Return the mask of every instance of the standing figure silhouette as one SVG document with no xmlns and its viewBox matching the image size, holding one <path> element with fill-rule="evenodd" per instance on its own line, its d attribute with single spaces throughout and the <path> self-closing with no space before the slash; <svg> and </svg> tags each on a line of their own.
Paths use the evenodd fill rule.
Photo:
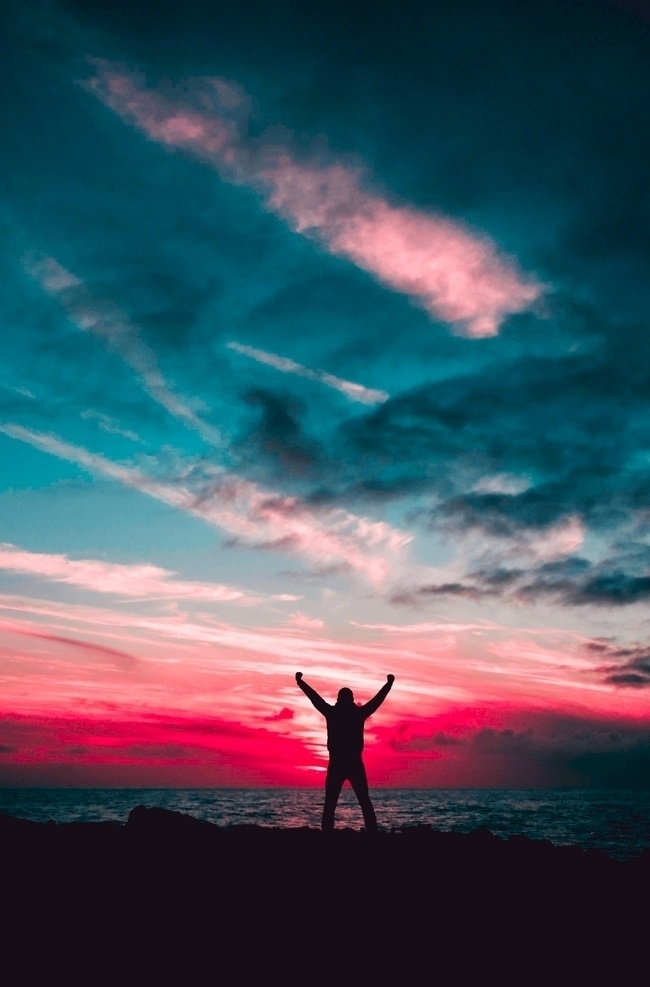
<svg viewBox="0 0 650 987">
<path fill-rule="evenodd" d="M 330 755 L 325 784 L 325 799 L 321 827 L 323 831 L 333 831 L 335 810 L 342 787 L 347 779 L 350 783 L 361 806 L 366 832 L 377 832 L 377 821 L 369 794 L 366 773 L 362 757 L 364 742 L 364 722 L 381 706 L 391 688 L 396 676 L 388 674 L 386 683 L 372 699 L 364 705 L 355 705 L 352 689 L 346 688 L 339 689 L 336 705 L 329 704 L 311 687 L 303 679 L 302 673 L 298 672 L 295 677 L 298 685 L 319 712 L 327 719 L 327 746 Z"/>
</svg>

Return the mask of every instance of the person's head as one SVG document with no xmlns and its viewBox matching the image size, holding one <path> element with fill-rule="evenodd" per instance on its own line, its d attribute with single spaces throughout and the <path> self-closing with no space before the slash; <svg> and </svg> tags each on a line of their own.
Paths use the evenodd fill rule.
<svg viewBox="0 0 650 987">
<path fill-rule="evenodd" d="M 346 687 L 339 689 L 337 698 L 337 702 L 342 705 L 354 705 L 354 698 L 352 690 Z"/>
</svg>

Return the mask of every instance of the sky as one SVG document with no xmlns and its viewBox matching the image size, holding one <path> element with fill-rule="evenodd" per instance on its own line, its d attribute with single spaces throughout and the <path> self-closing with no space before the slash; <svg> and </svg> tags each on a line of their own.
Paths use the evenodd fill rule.
<svg viewBox="0 0 650 987">
<path fill-rule="evenodd" d="M 8 1 L 2 11 L 0 395 L 0 786 L 321 786 L 327 762 L 324 721 L 295 685 L 296 670 L 330 702 L 345 685 L 364 703 L 394 674 L 394 689 L 366 728 L 365 758 L 371 785 L 434 787 L 647 787 L 650 783 L 650 202 L 650 7 L 639 0 L 374 2 L 93 0 Z"/>
</svg>

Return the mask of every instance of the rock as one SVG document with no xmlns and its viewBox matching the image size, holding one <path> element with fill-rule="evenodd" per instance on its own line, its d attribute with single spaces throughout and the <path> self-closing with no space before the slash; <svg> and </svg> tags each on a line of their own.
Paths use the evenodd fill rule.
<svg viewBox="0 0 650 987">
<path fill-rule="evenodd" d="M 183 813 L 159 807 L 147 807 L 139 804 L 130 811 L 127 824 L 129 829 L 153 833 L 158 832 L 183 832 L 210 829 L 214 830 L 218 828 L 212 824 Z"/>
</svg>

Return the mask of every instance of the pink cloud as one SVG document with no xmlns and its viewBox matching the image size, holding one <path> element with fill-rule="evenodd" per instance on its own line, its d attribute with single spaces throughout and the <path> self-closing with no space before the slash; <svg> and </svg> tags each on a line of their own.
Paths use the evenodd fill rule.
<svg viewBox="0 0 650 987">
<path fill-rule="evenodd" d="M 243 92 L 234 84 L 221 79 L 204 79 L 195 81 L 195 92 L 200 91 L 200 99 L 203 104 L 209 103 L 209 108 L 197 110 L 191 108 L 186 101 L 178 100 L 144 89 L 137 77 L 118 70 L 106 60 L 94 59 L 97 75 L 85 83 L 85 87 L 129 122 L 144 129 L 149 137 L 169 146 L 186 149 L 206 160 L 218 160 L 227 165 L 232 154 L 232 148 L 237 139 L 237 129 L 234 122 L 225 118 L 228 111 L 239 109 L 246 102 Z"/>
<path fill-rule="evenodd" d="M 322 383 L 346 395 L 349 399 L 365 404 L 382 403 L 389 399 L 389 394 L 383 390 L 371 389 L 357 383 L 345 380 L 334 376 L 321 370 L 314 370 L 287 358 L 235 342 L 227 343 L 229 349 L 285 373 L 291 373 L 316 382 Z"/>
<path fill-rule="evenodd" d="M 196 80 L 183 100 L 144 89 L 138 77 L 118 70 L 106 62 L 97 62 L 97 75 L 86 84 L 97 97 L 129 123 L 166 146 L 178 148 L 215 167 L 226 180 L 258 188 L 269 210 L 280 214 L 296 232 L 316 238 L 329 252 L 347 259 L 391 289 L 406 295 L 435 318 L 454 324 L 458 330 L 476 338 L 495 335 L 506 316 L 529 309 L 543 289 L 532 277 L 524 276 L 513 260 L 502 255 L 489 237 L 441 215 L 391 203 L 383 194 L 367 189 L 363 170 L 342 163 L 324 164 L 319 159 L 299 160 L 286 145 L 278 144 L 277 137 L 251 144 L 233 106 L 240 112 L 245 100 L 237 86 L 222 80 Z M 202 106 L 198 109 L 190 105 L 191 97 Z"/>
<path fill-rule="evenodd" d="M 540 294 L 540 285 L 523 278 L 512 262 L 501 257 L 489 238 L 444 217 L 424 213 L 409 207 L 392 205 L 384 197 L 363 191 L 361 173 L 339 164 L 327 166 L 294 161 L 287 153 L 278 153 L 260 176 L 271 190 L 269 201 L 271 208 L 288 218 L 298 232 L 314 231 L 333 253 L 345 257 L 392 289 L 409 296 L 435 318 L 458 325 L 469 337 L 495 336 L 505 316 L 528 309 Z"/>
<path fill-rule="evenodd" d="M 478 632 L 495 629 L 499 629 L 499 625 L 493 624 L 486 621 L 479 623 L 457 623 L 442 621 L 430 621 L 413 624 L 363 623 L 353 620 L 349 622 L 354 626 L 363 629 L 379 631 L 389 634 L 418 635 L 424 635 Z"/>
<path fill-rule="evenodd" d="M 256 599 L 226 585 L 176 580 L 172 572 L 148 563 L 127 565 L 87 559 L 73 560 L 65 555 L 30 552 L 8 544 L 0 544 L 0 568 L 18 573 L 42 577 L 71 585 L 80 586 L 95 592 L 113 594 L 128 597 L 166 599 L 170 598 L 217 602 L 251 602 Z"/>
<path fill-rule="evenodd" d="M 191 693 L 201 690 L 202 675 L 208 674 L 212 691 L 217 677 L 251 683 L 260 675 L 275 682 L 262 693 L 277 697 L 277 683 L 282 683 L 281 701 L 286 704 L 287 689 L 291 694 L 294 671 L 302 670 L 326 684 L 334 696 L 342 682 L 371 695 L 378 671 L 398 674 L 400 702 L 418 709 L 431 709 L 468 700 L 493 701 L 510 695 L 520 704 L 540 703 L 571 704 L 604 711 L 647 709 L 649 696 L 622 695 L 601 680 L 602 654 L 585 654 L 585 639 L 569 632 L 537 629 L 516 630 L 502 625 L 441 624 L 426 631 L 425 625 L 370 625 L 374 640 L 341 638 L 301 620 L 282 626 L 243 628 L 214 620 L 205 614 L 156 616 L 11 597 L 0 597 L 0 610 L 28 616 L 39 623 L 36 628 L 40 633 L 44 621 L 50 634 L 101 637 L 136 655 L 145 655 L 150 666 L 161 655 L 166 676 L 171 658 L 178 662 L 178 670 Z M 220 708 L 256 705 L 251 694 L 220 692 Z M 13 693 L 16 686 L 8 683 L 4 691 Z M 129 682 L 128 689 L 132 695 L 136 684 Z M 386 636 L 377 640 L 377 630 Z"/>
<path fill-rule="evenodd" d="M 585 525 L 582 519 L 577 515 L 570 515 L 560 520 L 546 529 L 542 535 L 528 538 L 528 548 L 534 556 L 542 562 L 571 554 L 582 546 L 585 536 Z"/>
<path fill-rule="evenodd" d="M 0 634 L 13 634 L 25 637 L 30 637 L 38 640 L 57 645 L 63 645 L 67 648 L 80 649 L 93 657 L 97 657 L 102 660 L 111 662 L 119 668 L 130 669 L 134 666 L 135 659 L 129 653 L 92 642 L 84 641 L 33 627 L 21 622 L 0 620 Z"/>
<path fill-rule="evenodd" d="M 233 474 L 218 473 L 214 481 L 202 487 L 198 493 L 186 486 L 163 483 L 132 467 L 123 466 L 52 436 L 9 423 L 0 424 L 0 432 L 63 459 L 103 474 L 130 488 L 135 489 L 175 508 L 201 518 L 207 523 L 223 530 L 247 544 L 306 556 L 322 567 L 344 567 L 361 575 L 374 585 L 380 586 L 391 576 L 412 536 L 381 521 L 375 521 L 338 509 L 309 507 L 298 498 L 279 495 Z"/>
<path fill-rule="evenodd" d="M 296 611 L 288 617 L 286 622 L 287 626 L 302 630 L 322 630 L 325 626 L 324 620 L 317 618 L 312 618 L 303 613 Z"/>
<path fill-rule="evenodd" d="M 127 609 L 120 610 L 0 596 L 0 609 L 7 618 L 0 620 L 0 692 L 5 709 L 37 716 L 57 711 L 60 716 L 81 719 L 87 714 L 146 720 L 152 715 L 173 717 L 180 711 L 185 719 L 198 721 L 218 710 L 220 717 L 244 728 L 266 723 L 267 728 L 287 733 L 311 752 L 311 764 L 323 763 L 324 735 L 322 720 L 295 687 L 294 674 L 297 669 L 331 702 L 342 684 L 351 686 L 360 701 L 373 695 L 388 671 L 398 676 L 390 701 L 368 734 L 369 757 L 375 737 L 389 734 L 400 722 L 410 724 L 411 733 L 418 734 L 417 720 L 436 717 L 436 732 L 450 733 L 449 724 L 482 729 L 499 723 L 490 718 L 499 705 L 522 711 L 538 709 L 563 710 L 570 715 L 609 716 L 647 722 L 649 696 L 632 690 L 624 694 L 602 681 L 602 652 L 585 651 L 585 640 L 564 631 L 524 630 L 490 625 L 477 636 L 480 625 L 448 624 L 442 633 L 420 633 L 416 639 L 407 626 L 403 638 L 387 624 L 386 637 L 370 643 L 355 631 L 356 641 L 317 628 L 284 626 L 245 628 L 219 622 L 207 614 L 150 616 Z M 115 669 L 120 654 L 134 657 L 130 665 Z M 279 709 L 293 710 L 293 716 L 277 717 Z M 110 745 L 110 735 L 97 746 Z M 466 720 L 472 707 L 472 723 Z M 309 764 L 305 756 L 297 764 Z"/>
<path fill-rule="evenodd" d="M 224 529 L 247 543 L 309 556 L 321 567 L 344 566 L 362 575 L 374 585 L 381 585 L 391 576 L 397 563 L 399 554 L 411 541 L 411 536 L 380 521 L 374 521 L 340 509 L 325 508 L 320 510 L 309 507 L 298 498 L 280 495 L 265 490 L 254 483 L 235 476 L 226 476 L 196 500 L 193 512 Z"/>
</svg>

